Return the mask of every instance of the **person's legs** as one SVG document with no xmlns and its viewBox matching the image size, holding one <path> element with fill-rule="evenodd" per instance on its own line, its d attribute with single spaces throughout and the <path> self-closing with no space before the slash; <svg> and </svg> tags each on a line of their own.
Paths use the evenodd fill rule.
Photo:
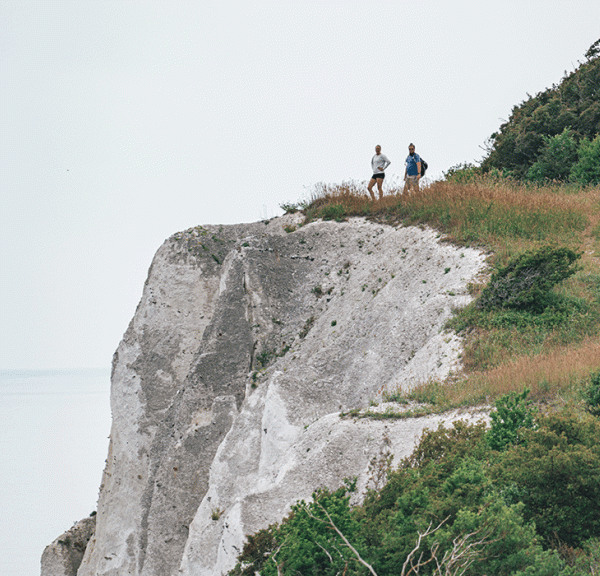
<svg viewBox="0 0 600 576">
<path fill-rule="evenodd" d="M 403 190 L 403 194 L 407 193 L 408 194 L 415 191 L 418 192 L 419 190 L 419 184 L 417 176 L 407 176 L 405 181 L 405 185 Z"/>
<path fill-rule="evenodd" d="M 379 194 L 379 199 L 382 200 L 383 196 L 383 192 L 382 187 L 383 179 L 381 178 L 379 178 L 376 180 Z"/>
<path fill-rule="evenodd" d="M 368 185 L 368 191 L 373 201 L 375 201 L 375 197 L 372 190 L 373 187 L 376 182 L 376 179 L 372 178 L 371 178 Z"/>
</svg>

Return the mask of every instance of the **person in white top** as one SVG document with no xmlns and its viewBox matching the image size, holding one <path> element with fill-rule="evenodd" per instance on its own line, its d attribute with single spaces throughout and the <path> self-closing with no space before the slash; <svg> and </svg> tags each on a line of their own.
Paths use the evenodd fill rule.
<svg viewBox="0 0 600 576">
<path fill-rule="evenodd" d="M 368 185 L 368 191 L 373 201 L 375 201 L 375 196 L 373 192 L 373 187 L 376 182 L 380 201 L 383 197 L 383 193 L 382 186 L 385 175 L 384 170 L 388 167 L 391 162 L 385 155 L 381 153 L 381 146 L 378 145 L 374 148 L 376 153 L 373 157 L 371 163 L 373 173 Z"/>
</svg>

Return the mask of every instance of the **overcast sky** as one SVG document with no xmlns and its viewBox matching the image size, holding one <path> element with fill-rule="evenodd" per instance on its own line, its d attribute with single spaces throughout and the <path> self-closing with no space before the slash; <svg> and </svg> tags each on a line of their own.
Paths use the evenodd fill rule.
<svg viewBox="0 0 600 576">
<path fill-rule="evenodd" d="M 507 119 L 513 106 L 553 84 L 578 65 L 590 45 L 600 37 L 600 4 L 599 0 L 397 1 L 288 0 L 284 1 L 129 0 L 0 0 L 0 255 L 1 311 L 0 368 L 107 367 L 138 303 L 153 254 L 167 236 L 195 225 L 248 222 L 280 214 L 280 203 L 301 200 L 315 183 L 368 179 L 376 143 L 391 160 L 387 178 L 403 174 L 408 142 L 414 142 L 436 178 L 456 163 L 480 161 L 486 139 Z"/>
</svg>

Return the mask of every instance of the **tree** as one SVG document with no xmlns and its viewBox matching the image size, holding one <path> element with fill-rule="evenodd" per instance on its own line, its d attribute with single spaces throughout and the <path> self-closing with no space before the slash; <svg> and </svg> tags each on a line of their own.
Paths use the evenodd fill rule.
<svg viewBox="0 0 600 576">
<path fill-rule="evenodd" d="M 600 39 L 586 53 L 587 60 L 571 73 L 565 75 L 561 82 L 533 96 L 513 108 L 509 118 L 489 139 L 488 152 L 481 165 L 482 171 L 487 172 L 493 169 L 510 172 L 514 177 L 521 179 L 566 178 L 577 159 L 569 145 L 566 150 L 568 157 L 560 159 L 560 175 L 554 175 L 551 160 L 559 150 L 562 139 L 555 141 L 551 140 L 568 129 L 576 148 L 583 139 L 593 140 L 600 132 L 600 57 Z"/>
<path fill-rule="evenodd" d="M 492 474 L 500 484 L 510 487 L 513 501 L 524 503 L 523 515 L 526 520 L 535 522 L 537 532 L 544 540 L 547 547 L 557 540 L 573 547 L 579 547 L 590 538 L 600 536 L 600 444 L 600 421 L 590 415 L 586 416 L 567 411 L 537 418 L 538 430 L 526 429 L 522 431 L 523 442 L 506 450 L 496 464 Z"/>
</svg>

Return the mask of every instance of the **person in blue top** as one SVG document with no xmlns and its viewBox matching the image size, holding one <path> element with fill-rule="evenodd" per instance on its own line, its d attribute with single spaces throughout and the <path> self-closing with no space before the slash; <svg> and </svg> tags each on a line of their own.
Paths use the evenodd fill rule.
<svg viewBox="0 0 600 576">
<path fill-rule="evenodd" d="M 415 147 L 413 143 L 409 143 L 409 154 L 406 159 L 405 164 L 406 168 L 404 177 L 405 183 L 403 193 L 408 193 L 419 190 L 419 181 L 421 177 L 421 158 L 415 151 Z"/>
</svg>

